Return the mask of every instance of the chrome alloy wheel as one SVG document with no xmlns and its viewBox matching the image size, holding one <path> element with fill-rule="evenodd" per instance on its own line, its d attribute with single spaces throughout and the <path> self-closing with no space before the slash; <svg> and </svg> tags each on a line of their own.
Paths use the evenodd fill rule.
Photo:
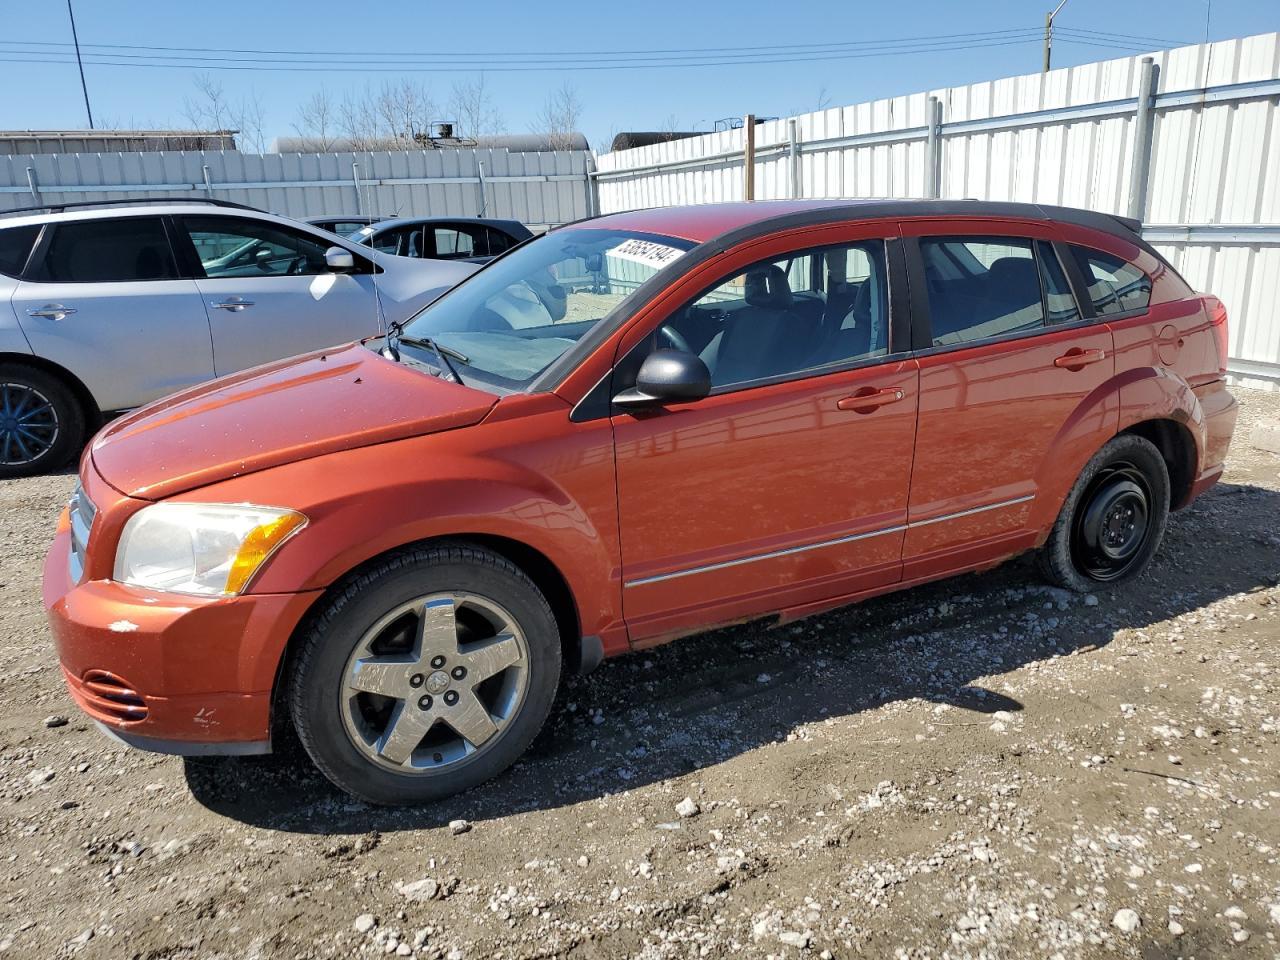
<svg viewBox="0 0 1280 960">
<path fill-rule="evenodd" d="M 3 382 L 0 386 L 0 464 L 18 465 L 31 463 L 48 453 L 53 448 L 59 437 L 59 425 L 57 413 L 50 399 L 27 383 Z"/>
<path fill-rule="evenodd" d="M 495 743 L 518 714 L 529 685 L 529 650 L 520 626 L 506 610 L 489 599 L 466 593 L 436 593 L 405 603 L 385 614 L 364 633 L 346 663 L 340 697 L 344 727 L 353 744 L 373 762 L 401 773 L 428 774 L 463 765 Z"/>
</svg>

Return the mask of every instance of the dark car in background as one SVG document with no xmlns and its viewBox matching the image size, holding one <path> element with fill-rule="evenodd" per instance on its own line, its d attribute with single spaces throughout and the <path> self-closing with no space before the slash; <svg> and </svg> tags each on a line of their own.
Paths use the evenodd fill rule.
<svg viewBox="0 0 1280 960">
<path fill-rule="evenodd" d="M 377 251 L 399 256 L 427 259 L 460 260 L 484 263 L 533 236 L 532 232 L 519 221 L 481 218 L 395 218 L 366 225 L 349 234 L 349 239 L 371 246 Z"/>
<path fill-rule="evenodd" d="M 324 216 L 307 218 L 305 222 L 324 230 L 346 237 L 362 228 L 379 222 L 379 218 L 375 217 L 355 215 L 347 216 Z"/>
</svg>

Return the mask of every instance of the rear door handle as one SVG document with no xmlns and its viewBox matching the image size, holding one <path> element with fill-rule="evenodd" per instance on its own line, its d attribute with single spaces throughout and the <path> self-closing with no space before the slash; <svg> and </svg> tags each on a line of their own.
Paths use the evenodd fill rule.
<svg viewBox="0 0 1280 960">
<path fill-rule="evenodd" d="M 29 316 L 52 319 L 58 321 L 77 312 L 75 308 L 66 307 L 61 304 L 55 303 L 47 303 L 43 307 L 30 309 L 27 312 Z"/>
<path fill-rule="evenodd" d="M 839 399 L 836 404 L 838 409 L 864 414 L 868 414 L 880 407 L 900 401 L 905 397 L 904 391 L 896 388 L 882 389 L 864 388 L 853 395 Z"/>
<path fill-rule="evenodd" d="M 1105 350 L 1099 348 L 1095 349 L 1084 349 L 1076 347 L 1071 349 L 1065 354 L 1056 358 L 1053 363 L 1057 367 L 1075 371 L 1091 364 L 1103 361 L 1106 357 Z"/>
<path fill-rule="evenodd" d="M 213 307 L 234 312 L 242 311 L 243 309 L 254 305 L 254 301 L 248 300 L 241 297 L 235 296 L 222 301 L 215 301 L 210 303 Z"/>
</svg>

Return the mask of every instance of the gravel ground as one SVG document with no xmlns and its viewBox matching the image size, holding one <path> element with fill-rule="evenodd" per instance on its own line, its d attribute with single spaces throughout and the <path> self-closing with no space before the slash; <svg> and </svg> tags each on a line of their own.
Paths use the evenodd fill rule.
<svg viewBox="0 0 1280 960">
<path fill-rule="evenodd" d="M 433 958 L 650 957 L 1280 957 L 1280 673 L 1280 457 L 1248 447 L 1253 423 L 1280 421 L 1280 395 L 1239 391 L 1243 412 L 1225 481 L 1174 519 L 1152 575 L 1119 593 L 1086 599 L 1043 586 L 1025 560 L 774 630 L 744 626 L 621 659 L 568 686 L 553 720 L 523 763 L 494 783 L 434 808 L 388 811 L 353 802 L 332 789 L 297 756 L 188 762 L 129 751 L 105 739 L 74 709 L 61 682 L 39 603 L 39 565 L 72 476 L 0 483 L 0 803 L 0 955 L 27 957 L 247 958 L 409 955 Z"/>
</svg>

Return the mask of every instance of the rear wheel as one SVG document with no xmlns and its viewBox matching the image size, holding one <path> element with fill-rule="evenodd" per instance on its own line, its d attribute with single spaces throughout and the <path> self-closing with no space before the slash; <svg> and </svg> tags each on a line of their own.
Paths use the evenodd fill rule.
<svg viewBox="0 0 1280 960">
<path fill-rule="evenodd" d="M 1170 501 L 1170 484 L 1166 464 L 1156 447 L 1137 435 L 1123 435 L 1113 438 L 1089 461 L 1072 489 L 1040 555 L 1041 569 L 1053 583 L 1080 592 L 1088 592 L 1130 581 L 1145 572 L 1159 546 L 1166 525 Z"/>
<path fill-rule="evenodd" d="M 319 768 L 338 786 L 361 799 L 380 804 L 407 804 L 443 798 L 490 779 L 514 762 L 538 733 L 551 708 L 560 677 L 561 647 L 554 615 L 538 588 L 512 563 L 491 552 L 462 545 L 439 545 L 394 556 L 354 579 L 328 604 L 303 642 L 293 674 L 289 704 L 302 744 Z"/>
<path fill-rule="evenodd" d="M 0 364 L 0 478 L 31 476 L 62 467 L 78 454 L 83 445 L 86 428 L 84 412 L 73 393 L 61 380 L 44 370 L 19 364 Z"/>
</svg>

